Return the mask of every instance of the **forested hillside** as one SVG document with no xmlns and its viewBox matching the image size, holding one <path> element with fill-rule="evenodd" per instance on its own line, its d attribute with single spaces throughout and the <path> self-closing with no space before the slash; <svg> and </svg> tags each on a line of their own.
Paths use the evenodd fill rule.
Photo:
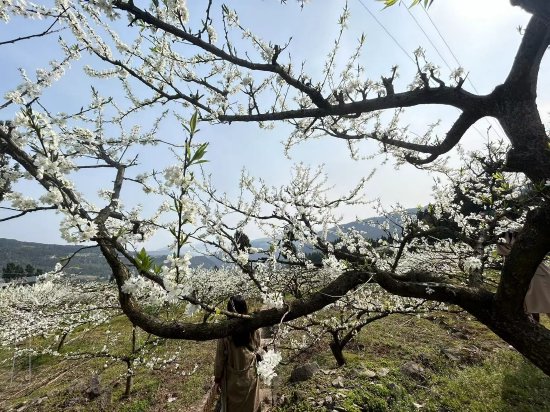
<svg viewBox="0 0 550 412">
<path fill-rule="evenodd" d="M 110 276 L 110 269 L 106 263 L 104 258 L 99 251 L 98 247 L 87 248 L 81 245 L 68 245 L 46 244 L 30 242 L 23 242 L 11 239 L 0 238 L 0 271 L 9 263 L 13 263 L 24 267 L 29 264 L 36 268 L 46 272 L 53 270 L 56 263 L 68 257 L 73 256 L 64 270 L 66 273 L 108 279 Z M 192 256 L 191 261 L 191 267 L 203 266 L 206 268 L 211 268 L 222 263 L 203 256 Z M 162 264 L 167 255 L 158 255 L 154 257 L 158 264 Z"/>
<path fill-rule="evenodd" d="M 56 264 L 61 260 L 71 256 L 80 250 L 70 261 L 65 270 L 67 273 L 84 275 L 91 275 L 102 278 L 108 278 L 110 271 L 104 259 L 97 248 L 90 248 L 81 250 L 83 246 L 73 245 L 67 245 L 45 244 L 30 242 L 25 242 L 9 239 L 0 238 L 0 266 L 4 267 L 9 263 L 14 263 L 24 266 L 29 264 L 36 268 L 41 269 L 45 272 L 53 270 Z"/>
</svg>

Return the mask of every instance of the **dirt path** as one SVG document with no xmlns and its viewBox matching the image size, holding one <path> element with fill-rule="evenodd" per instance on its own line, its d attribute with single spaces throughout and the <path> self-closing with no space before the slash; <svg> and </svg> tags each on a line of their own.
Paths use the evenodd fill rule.
<svg viewBox="0 0 550 412">
<path fill-rule="evenodd" d="M 260 391 L 260 399 L 262 406 L 262 412 L 267 412 L 271 410 L 272 408 L 272 390 L 269 388 L 261 388 Z"/>
<path fill-rule="evenodd" d="M 201 401 L 194 405 L 189 409 L 189 412 L 210 412 L 209 401 L 212 402 L 212 395 L 213 387 L 212 385 Z M 262 405 L 261 412 L 267 412 L 271 411 L 272 407 L 271 403 L 272 401 L 272 392 L 270 388 L 260 388 L 260 400 Z"/>
</svg>

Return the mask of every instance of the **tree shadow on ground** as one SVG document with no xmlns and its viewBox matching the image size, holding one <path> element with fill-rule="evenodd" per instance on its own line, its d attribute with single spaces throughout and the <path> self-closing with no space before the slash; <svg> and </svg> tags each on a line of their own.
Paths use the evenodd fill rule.
<svg viewBox="0 0 550 412">
<path fill-rule="evenodd" d="M 503 404 L 507 405 L 506 411 L 523 412 L 538 412 L 547 410 L 548 404 L 544 401 L 550 398 L 550 377 L 546 375 L 539 369 L 534 366 L 527 359 L 523 358 L 517 363 L 517 367 L 511 370 L 506 373 L 502 382 L 502 395 Z M 525 403 L 526 398 L 530 400 L 529 405 Z"/>
</svg>

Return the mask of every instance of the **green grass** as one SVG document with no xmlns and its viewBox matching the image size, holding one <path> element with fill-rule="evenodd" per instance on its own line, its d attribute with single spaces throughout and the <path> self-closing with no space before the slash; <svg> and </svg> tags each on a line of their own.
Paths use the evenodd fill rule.
<svg viewBox="0 0 550 412">
<path fill-rule="evenodd" d="M 344 367 L 338 369 L 325 341 L 291 363 L 279 368 L 280 381 L 275 391 L 287 401 L 274 409 L 278 412 L 319 412 L 337 410 L 356 412 L 372 411 L 423 412 L 453 412 L 474 411 L 537 412 L 550 411 L 550 378 L 542 373 L 483 326 L 464 315 L 437 314 L 429 317 L 392 316 L 368 325 L 344 351 L 347 361 Z M 186 411 L 204 396 L 211 379 L 215 342 L 168 341 L 157 348 L 158 354 L 172 354 L 179 349 L 178 368 L 170 364 L 163 369 L 153 370 L 142 367 L 137 369 L 130 398 L 123 398 L 126 366 L 120 362 L 108 362 L 105 368 L 105 359 L 66 360 L 48 355 L 33 356 L 32 361 L 32 376 L 28 377 L 28 357 L 19 357 L 12 370 L 12 350 L 0 347 L 0 381 L 4 382 L 0 394 L 0 410 L 13 410 L 27 404 L 29 411 L 111 411 L 115 412 Z M 105 341 L 106 328 L 102 326 L 88 330 L 82 329 L 73 333 L 67 341 L 63 351 L 92 351 L 102 347 Z M 287 381 L 294 366 L 310 361 L 316 361 L 323 370 L 308 381 L 292 385 Z M 122 332 L 123 336 L 114 350 L 121 354 L 129 350 L 131 326 L 125 317 L 118 317 L 110 326 L 112 333 Z M 93 374 L 99 375 L 103 392 L 99 398 L 87 401 L 86 390 Z M 408 376 L 400 367 L 409 360 L 423 367 L 422 377 Z M 338 375 L 343 378 L 344 388 L 333 387 L 332 382 Z M 371 379 L 360 373 L 364 368 L 377 372 L 377 376 Z M 382 367 L 389 371 L 384 377 L 379 372 Z"/>
<path fill-rule="evenodd" d="M 334 407 L 350 412 L 379 411 L 407 412 L 412 411 L 446 412 L 481 411 L 550 411 L 550 379 L 483 326 L 464 315 L 442 314 L 428 318 L 393 316 L 374 323 L 365 328 L 345 352 L 347 364 L 327 375 L 322 373 L 314 376 L 311 381 L 282 386 L 281 391 L 288 400 L 295 391 L 299 393 L 300 410 L 307 410 L 303 404 L 308 404 L 317 411 L 332 411 Z M 322 368 L 335 368 L 335 364 L 328 351 L 312 350 L 309 358 L 300 361 L 317 361 Z M 409 360 L 423 367 L 423 376 L 408 376 L 400 367 Z M 358 375 L 357 371 L 362 368 L 377 371 L 384 367 L 390 371 L 387 375 L 369 378 Z M 344 377 L 345 388 L 335 388 L 330 384 L 336 375 Z M 277 412 L 293 411 L 295 407 L 290 401 L 278 408 Z M 328 396 L 336 402 L 332 404 L 318 404 Z"/>
<path fill-rule="evenodd" d="M 212 357 L 215 347 L 215 342 L 200 343 L 181 341 L 168 341 L 156 347 L 156 355 L 180 353 L 177 360 L 178 366 L 171 364 L 153 370 L 143 367 L 137 367 L 132 391 L 128 399 L 124 398 L 126 366 L 123 362 L 100 358 L 69 360 L 49 355 L 40 355 L 31 357 L 31 375 L 28 374 L 28 356 L 17 357 L 12 369 L 13 350 L 0 347 L 0 381 L 4 382 L 0 394 L 0 410 L 9 410 L 25 405 L 30 405 L 27 410 L 46 411 L 78 410 L 87 411 L 147 411 L 152 410 L 175 411 L 187 410 L 190 406 L 200 400 L 206 392 L 212 369 Z M 101 350 L 106 341 L 106 325 L 89 329 L 81 328 L 71 333 L 62 349 L 63 353 L 86 352 L 97 352 Z M 123 333 L 115 347 L 111 347 L 111 353 L 120 355 L 129 353 L 131 346 L 131 325 L 126 318 L 121 316 L 114 319 L 109 326 L 111 333 Z M 95 399 L 88 401 L 86 392 L 93 374 L 99 376 L 103 395 Z M 42 344 L 51 346 L 54 342 L 43 340 Z M 138 341 L 143 341 L 146 335 L 142 332 Z"/>
<path fill-rule="evenodd" d="M 146 400 L 142 399 L 138 399 L 138 400 L 133 401 L 129 404 L 124 406 L 119 410 L 122 412 L 147 412 L 150 408 L 150 403 Z"/>
<path fill-rule="evenodd" d="M 540 412 L 550 410 L 550 385 L 549 378 L 518 354 L 508 350 L 503 350 L 479 365 L 460 370 L 456 373 L 438 377 L 434 382 L 436 388 L 429 402 L 430 410 L 436 411 L 442 407 L 448 411 L 461 411 L 465 410 L 478 411 L 507 411 L 511 412 L 524 411 Z"/>
</svg>

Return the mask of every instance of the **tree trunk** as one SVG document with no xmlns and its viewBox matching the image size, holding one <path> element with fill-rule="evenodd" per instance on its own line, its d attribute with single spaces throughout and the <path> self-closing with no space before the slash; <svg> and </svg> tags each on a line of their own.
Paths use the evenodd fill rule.
<svg viewBox="0 0 550 412">
<path fill-rule="evenodd" d="M 132 342 L 131 340 L 132 345 L 131 356 L 125 360 L 127 366 L 126 381 L 125 392 L 123 396 L 125 398 L 129 398 L 133 384 L 134 372 L 133 368 L 132 370 L 134 357 L 137 350 L 136 341 L 136 326 L 132 324 Z"/>
<path fill-rule="evenodd" d="M 333 336 L 333 340 L 331 341 L 329 346 L 330 346 L 331 351 L 339 367 L 343 366 L 346 364 L 346 360 L 343 354 L 343 348 L 340 344 L 338 340 L 338 339 Z"/>
<path fill-rule="evenodd" d="M 471 311 L 477 318 L 496 334 L 506 342 L 513 346 L 517 351 L 531 361 L 535 366 L 539 368 L 550 377 L 550 330 L 531 320 L 527 314 L 520 313 L 505 315 L 501 312 L 497 312 L 492 308 L 485 310 L 479 311 Z"/>
<path fill-rule="evenodd" d="M 68 335 L 68 332 L 67 332 L 63 334 L 60 339 L 57 348 L 57 352 L 60 352 L 66 339 Z"/>
<path fill-rule="evenodd" d="M 125 398 L 129 398 L 131 391 L 133 383 L 133 371 L 131 370 L 131 366 L 130 362 L 127 362 L 127 370 L 126 379 L 125 392 L 123 396 Z"/>
</svg>

